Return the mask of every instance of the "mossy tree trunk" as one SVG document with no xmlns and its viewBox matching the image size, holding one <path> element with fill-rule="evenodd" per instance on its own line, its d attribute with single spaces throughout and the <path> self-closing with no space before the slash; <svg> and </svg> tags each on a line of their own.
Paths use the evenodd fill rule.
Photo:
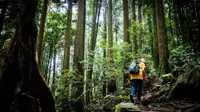
<svg viewBox="0 0 200 112">
<path fill-rule="evenodd" d="M 138 3 L 138 21 L 141 26 L 142 24 L 142 0 L 139 0 Z M 139 45 L 139 49 L 142 49 L 143 44 L 142 33 L 142 29 L 140 29 L 138 37 Z"/>
<path fill-rule="evenodd" d="M 103 38 L 106 45 L 107 43 L 107 0 L 104 1 L 104 7 L 105 5 L 104 10 L 104 29 Z M 103 71 L 104 79 L 102 80 L 104 80 L 103 84 L 103 88 L 102 86 L 103 90 L 102 93 L 105 98 L 106 94 L 106 87 L 107 83 L 106 79 L 106 75 L 105 71 Z M 106 50 L 104 46 L 103 51 L 103 57 L 106 58 Z"/>
<path fill-rule="evenodd" d="M 133 25 L 134 25 L 134 24 L 136 21 L 136 13 L 135 4 L 135 0 L 131 0 L 131 19 L 132 23 L 131 21 L 132 25 L 131 23 L 133 30 L 133 32 L 136 30 Z M 137 52 L 138 50 L 138 44 L 137 37 L 134 33 L 132 36 L 132 51 L 134 56 Z"/>
<path fill-rule="evenodd" d="M 163 0 L 155 0 L 156 17 L 157 25 L 158 42 L 159 48 L 159 74 L 164 74 L 168 72 L 168 52 L 167 37 L 165 23 L 164 11 L 163 4 Z"/>
<path fill-rule="evenodd" d="M 79 0 L 78 3 L 78 16 L 77 27 L 76 34 L 77 34 L 75 38 L 74 53 L 74 67 L 76 71 L 75 76 L 76 78 L 77 76 L 77 81 L 74 86 L 75 86 L 76 90 L 77 90 L 75 94 L 75 98 L 77 98 L 76 102 L 75 103 L 75 108 L 76 112 L 84 112 L 83 97 L 81 97 L 82 92 L 83 94 L 84 86 L 84 82 L 83 84 L 84 78 L 84 64 L 82 62 L 84 59 L 84 51 L 85 35 L 85 11 L 86 1 L 84 0 Z"/>
<path fill-rule="evenodd" d="M 128 0 L 123 0 L 123 22 L 124 20 L 123 24 L 124 22 L 123 29 L 124 39 L 123 39 L 125 43 L 129 44 L 130 43 L 129 32 L 129 20 L 128 5 Z M 125 51 L 124 56 L 125 57 L 124 64 L 124 70 L 127 70 L 128 69 L 127 64 L 129 60 L 128 59 L 128 55 Z M 125 86 L 127 81 L 127 77 L 128 78 L 126 73 L 124 71 L 124 73 L 123 80 L 124 78 L 123 85 Z M 128 51 L 131 51 L 131 47 L 130 50 Z"/>
<path fill-rule="evenodd" d="M 70 53 L 71 39 L 72 38 L 71 35 L 71 29 L 72 15 L 72 0 L 68 0 L 68 6 L 67 17 L 68 15 L 67 20 L 67 26 L 66 33 L 65 42 L 64 55 L 63 70 L 68 69 L 69 69 L 70 57 Z"/>
<path fill-rule="evenodd" d="M 1 62 L 0 65 L 0 90 L 2 90 L 0 93 L 0 111 L 5 112 L 10 112 L 8 111 L 17 112 L 55 112 L 54 100 L 49 88 L 46 83 L 39 70 L 38 63 L 36 60 L 36 49 L 37 33 L 37 29 L 35 19 L 35 14 L 37 7 L 37 0 L 29 0 L 24 4 L 22 13 L 17 26 L 15 36 L 11 44 L 5 51 L 0 53 Z"/>
<path fill-rule="evenodd" d="M 93 66 L 94 55 L 96 43 L 96 39 L 97 37 L 95 36 L 96 26 L 97 25 L 96 22 L 97 14 L 98 4 L 98 0 L 94 0 L 93 3 L 93 15 L 92 24 L 91 35 L 89 49 L 89 56 L 88 60 L 89 64 L 88 69 L 89 69 L 87 73 L 87 81 L 90 82 L 86 84 L 87 89 L 85 89 L 89 92 L 86 93 L 86 103 L 89 103 L 92 96 L 92 87 L 91 89 L 92 82 L 91 84 L 92 80 L 91 82 L 92 78 Z"/>
<path fill-rule="evenodd" d="M 152 2 L 153 16 L 152 14 L 153 18 L 153 24 L 154 28 L 153 26 L 153 32 L 154 34 L 152 40 L 153 40 L 152 55 L 153 60 L 154 64 L 153 64 L 155 69 L 158 70 L 159 62 L 159 57 L 158 42 L 158 38 L 157 29 L 156 14 L 155 6 L 155 2 L 152 0 L 154 2 Z"/>
</svg>

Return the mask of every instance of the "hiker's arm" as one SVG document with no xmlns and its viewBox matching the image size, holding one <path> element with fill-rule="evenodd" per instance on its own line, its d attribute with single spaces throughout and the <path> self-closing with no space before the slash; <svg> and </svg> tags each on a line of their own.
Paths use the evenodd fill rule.
<svg viewBox="0 0 200 112">
<path fill-rule="evenodd" d="M 146 65 L 144 63 L 143 68 L 143 78 L 145 81 L 146 77 Z"/>
<path fill-rule="evenodd" d="M 146 74 L 145 70 L 141 71 L 143 72 L 143 80 L 147 79 L 146 78 Z"/>
</svg>

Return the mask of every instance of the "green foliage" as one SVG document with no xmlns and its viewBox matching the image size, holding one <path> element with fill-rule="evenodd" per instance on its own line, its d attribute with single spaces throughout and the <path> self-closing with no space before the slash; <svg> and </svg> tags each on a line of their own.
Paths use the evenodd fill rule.
<svg viewBox="0 0 200 112">
<path fill-rule="evenodd" d="M 178 47 L 172 50 L 171 49 L 169 61 L 173 69 L 184 70 L 185 72 L 189 72 L 191 69 L 200 64 L 200 58 L 198 54 L 194 52 L 194 50 L 191 46 L 187 45 L 182 45 Z"/>
<path fill-rule="evenodd" d="M 71 100 L 71 96 L 75 96 L 73 95 L 75 94 L 77 90 L 74 89 L 76 88 L 72 88 L 72 85 L 77 82 L 75 81 L 77 77 L 75 76 L 74 75 L 75 71 L 73 70 L 65 70 L 61 72 L 59 77 L 61 78 L 57 81 L 61 82 L 57 84 L 60 85 L 57 88 L 55 97 L 56 101 L 56 106 L 57 110 L 61 111 L 61 110 L 66 103 L 67 101 L 67 103 Z"/>
</svg>

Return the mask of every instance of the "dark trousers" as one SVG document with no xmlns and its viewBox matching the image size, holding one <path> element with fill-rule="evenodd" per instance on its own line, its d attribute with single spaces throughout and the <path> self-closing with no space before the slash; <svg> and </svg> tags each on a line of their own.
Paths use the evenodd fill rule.
<svg viewBox="0 0 200 112">
<path fill-rule="evenodd" d="M 143 84 L 143 80 L 139 79 L 133 79 L 132 81 L 131 79 L 132 85 L 132 89 L 130 94 L 132 95 L 136 93 L 137 93 L 137 100 L 141 101 L 142 92 Z"/>
</svg>

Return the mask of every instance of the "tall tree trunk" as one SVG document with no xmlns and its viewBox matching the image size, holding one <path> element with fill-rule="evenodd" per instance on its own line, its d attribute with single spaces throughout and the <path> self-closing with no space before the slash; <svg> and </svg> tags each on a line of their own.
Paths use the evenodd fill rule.
<svg viewBox="0 0 200 112">
<path fill-rule="evenodd" d="M 39 67 L 41 68 L 42 67 L 41 63 L 42 53 L 43 39 L 45 27 L 46 16 L 47 14 L 48 4 L 48 0 L 44 0 L 42 11 L 40 23 L 39 31 L 39 35 L 37 41 L 37 47 L 38 57 Z"/>
<path fill-rule="evenodd" d="M 49 60 L 50 63 L 49 64 L 47 76 L 47 79 L 46 79 L 48 86 L 50 84 L 51 74 L 52 69 L 51 71 L 52 67 L 52 62 L 53 58 L 52 60 L 52 55 L 51 53 L 51 58 Z"/>
<path fill-rule="evenodd" d="M 152 39 L 153 41 L 152 56 L 154 64 L 153 64 L 155 69 L 158 70 L 159 62 L 159 57 L 158 42 L 158 36 L 157 31 L 158 27 L 157 29 L 156 17 L 155 2 L 152 0 L 154 2 L 152 2 L 153 16 L 152 14 L 153 18 L 153 24 L 154 28 L 153 26 L 154 35 Z"/>
<path fill-rule="evenodd" d="M 165 20 L 164 15 L 163 0 L 155 0 L 156 17 L 157 23 L 157 31 L 158 37 L 159 53 L 159 74 L 163 74 L 167 73 L 169 68 L 168 67 L 168 51 L 167 40 L 167 36 L 165 28 Z"/>
<path fill-rule="evenodd" d="M 51 44 L 50 47 L 48 57 L 47 63 L 45 67 L 45 71 L 44 74 L 45 72 L 44 77 L 48 82 L 48 80 L 49 68 L 51 64 L 51 59 L 53 50 L 52 52 L 53 49 Z"/>
<path fill-rule="evenodd" d="M 95 51 L 96 42 L 98 29 L 99 19 L 100 10 L 101 6 L 101 0 L 100 1 L 96 0 L 94 0 L 93 9 L 93 18 L 92 27 L 91 38 L 90 42 L 89 57 L 89 68 L 87 79 L 89 82 L 87 86 L 86 85 L 87 89 L 85 89 L 90 91 L 86 94 L 86 102 L 89 103 L 90 101 L 91 96 L 92 98 L 92 92 L 91 88 L 92 89 L 90 85 L 91 85 L 92 76 L 93 68 L 94 59 Z"/>
<path fill-rule="evenodd" d="M 141 1 L 137 1 L 139 2 L 138 9 L 138 20 L 140 25 L 142 25 L 142 1 L 140 0 Z M 138 40 L 139 38 L 139 48 L 142 49 L 142 43 L 143 45 L 142 36 L 142 29 L 140 29 L 139 34 L 138 38 L 139 36 Z"/>
<path fill-rule="evenodd" d="M 56 56 L 57 52 L 55 48 L 54 50 L 54 54 L 53 63 L 53 72 L 52 85 L 52 93 L 55 98 L 55 88 L 56 90 L 55 86 L 56 74 Z"/>
<path fill-rule="evenodd" d="M 104 7 L 105 5 L 104 10 L 104 31 L 103 38 L 106 45 L 107 43 L 107 0 L 104 1 Z M 105 98 L 106 94 L 106 87 L 107 83 L 106 78 L 106 74 L 104 70 L 103 72 L 104 77 L 103 79 L 104 81 L 103 80 L 103 85 L 102 89 L 103 87 L 102 93 Z M 103 51 L 103 57 L 106 58 L 106 50 L 104 46 Z"/>
<path fill-rule="evenodd" d="M 113 56 L 112 55 L 113 50 L 112 52 L 113 43 L 113 26 L 112 21 L 113 23 L 112 18 L 112 0 L 108 0 L 108 54 L 109 62 L 111 62 Z"/>
<path fill-rule="evenodd" d="M 2 33 L 3 26 L 4 24 L 4 20 L 6 12 L 6 10 L 8 6 L 8 2 L 7 1 L 5 2 L 4 3 L 1 10 L 0 19 L 0 50 L 5 40 L 5 38 L 3 37 L 1 33 Z"/>
<path fill-rule="evenodd" d="M 129 21 L 128 8 L 128 0 L 123 0 L 123 15 L 124 23 L 123 27 L 124 37 L 124 42 L 130 43 L 129 34 L 129 30 L 128 32 L 129 28 L 128 30 L 129 26 Z"/>
<path fill-rule="evenodd" d="M 123 0 L 123 15 L 124 23 L 123 27 L 124 37 L 124 42 L 128 43 L 129 45 L 130 41 L 129 36 L 129 30 L 128 32 L 129 28 L 128 30 L 129 26 L 129 22 L 128 7 L 128 0 Z M 127 70 L 128 69 L 127 64 L 128 61 L 127 56 L 128 58 L 127 53 L 124 53 L 125 60 L 124 61 L 124 69 Z M 126 73 L 124 73 L 123 80 L 124 78 L 123 84 L 125 88 L 125 86 L 127 81 L 127 77 L 128 78 Z"/>
<path fill-rule="evenodd" d="M 136 29 L 135 29 L 133 25 L 135 24 L 136 20 L 136 13 L 135 4 L 135 0 L 131 0 L 131 12 L 132 16 L 131 14 L 132 18 L 131 20 L 132 20 L 131 24 L 132 23 L 133 32 L 135 32 Z M 132 36 L 132 46 L 133 54 L 134 56 L 137 52 L 138 50 L 138 46 L 137 42 L 138 44 L 137 39 L 137 37 L 134 33 Z"/>
<path fill-rule="evenodd" d="M 115 31 L 115 41 L 117 44 L 118 40 L 118 34 L 119 22 L 115 23 L 115 29 L 114 27 Z"/>
<path fill-rule="evenodd" d="M 98 0 L 94 0 L 93 3 L 93 14 L 92 25 L 90 42 L 89 47 L 89 58 L 88 62 L 89 60 L 89 65 L 88 67 L 89 71 L 87 73 L 87 82 L 88 82 L 86 86 L 87 89 L 86 90 L 88 91 L 86 95 L 86 103 L 90 103 L 90 99 L 92 96 L 92 87 L 91 89 L 92 84 L 91 82 L 92 78 L 93 64 L 94 52 L 96 41 L 96 37 L 93 36 L 95 36 L 96 24 L 97 12 L 98 6 L 97 8 L 98 4 Z"/>
<path fill-rule="evenodd" d="M 72 16 L 72 10 L 73 6 L 72 4 L 72 0 L 68 0 L 68 4 L 67 19 L 67 23 L 65 42 L 64 55 L 63 68 L 61 69 L 66 70 L 68 71 L 70 67 L 70 54 L 71 40 L 72 36 L 71 35 L 71 30 Z M 71 91 L 70 88 L 68 91 L 69 95 L 69 99 L 70 99 L 70 95 Z M 69 84 L 69 88 L 71 87 L 71 84 Z"/>
<path fill-rule="evenodd" d="M 71 36 L 71 29 L 72 15 L 72 0 L 68 0 L 68 10 L 67 15 L 68 13 L 67 23 L 67 27 L 65 41 L 64 55 L 63 70 L 65 69 L 69 69 L 70 57 L 70 50 Z"/>
<path fill-rule="evenodd" d="M 77 29 L 74 48 L 74 67 L 76 71 L 75 75 L 76 75 L 78 81 L 75 85 L 75 86 L 77 89 L 76 94 L 75 92 L 75 97 L 79 99 L 76 100 L 75 108 L 76 112 L 84 112 L 83 101 L 83 97 L 82 99 L 81 95 L 83 92 L 84 88 L 83 84 L 84 76 L 84 68 L 83 70 L 84 65 L 81 61 L 85 60 L 84 59 L 84 46 L 85 30 L 85 2 L 87 1 L 83 0 L 79 0 L 78 3 L 78 14 Z"/>
<path fill-rule="evenodd" d="M 1 62 L 0 69 L 0 90 L 2 90 L 0 93 L 0 110 L 3 112 L 10 112 L 8 111 L 17 112 L 55 112 L 54 100 L 49 88 L 48 87 L 39 70 L 37 61 L 36 60 L 36 50 L 37 32 L 37 28 L 35 20 L 35 14 L 37 7 L 37 0 L 30 0 L 24 3 L 23 11 L 19 19 L 20 21 L 17 26 L 16 31 L 15 37 L 13 40 L 11 45 L 7 47 L 5 51 L 0 53 Z"/>
</svg>

